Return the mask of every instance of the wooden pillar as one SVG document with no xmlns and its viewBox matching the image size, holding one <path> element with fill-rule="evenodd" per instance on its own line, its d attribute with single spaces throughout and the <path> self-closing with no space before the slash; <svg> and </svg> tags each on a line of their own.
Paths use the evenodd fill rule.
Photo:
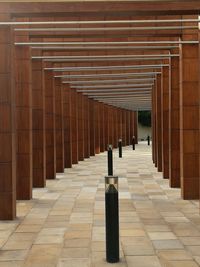
<svg viewBox="0 0 200 267">
<path fill-rule="evenodd" d="M 42 61 L 32 61 L 32 132 L 33 160 L 33 187 L 45 187 L 46 183 L 46 159 L 45 146 L 46 148 L 45 139 L 45 95 L 43 83 L 42 78 Z M 41 51 L 39 54 L 41 55 Z"/>
<path fill-rule="evenodd" d="M 161 114 L 162 120 L 161 118 L 162 124 L 162 166 L 163 178 L 168 179 L 169 177 L 169 86 L 170 84 L 169 67 L 165 66 L 162 69 L 161 88 L 161 105 L 162 107 Z"/>
<path fill-rule="evenodd" d="M 109 116 L 109 110 L 108 112 L 109 106 L 105 104 L 104 105 L 104 129 L 105 145 L 105 149 L 106 151 L 109 143 L 109 137 L 108 133 L 109 127 L 108 128 L 109 119 L 108 114 Z"/>
<path fill-rule="evenodd" d="M 84 158 L 89 158 L 90 156 L 90 132 L 89 128 L 90 130 L 89 119 L 89 101 L 88 97 L 84 96 L 83 98 L 83 102 L 84 108 L 83 107 L 84 121 Z"/>
<path fill-rule="evenodd" d="M 95 156 L 95 128 L 94 111 L 94 100 L 90 99 L 89 100 L 89 115 L 90 131 L 90 156 Z"/>
<path fill-rule="evenodd" d="M 32 198 L 32 175 L 33 171 L 32 164 L 32 76 L 31 59 L 31 54 L 30 47 L 22 46 L 15 46 L 15 72 L 16 94 L 16 112 L 17 142 L 17 199 L 24 200 L 28 200 Z M 15 40 L 25 41 L 29 41 L 29 37 L 26 35 L 22 36 L 16 36 Z"/>
<path fill-rule="evenodd" d="M 113 146 L 113 131 L 114 133 L 113 124 L 113 110 L 112 106 L 108 106 L 108 130 L 109 144 L 112 144 Z"/>
<path fill-rule="evenodd" d="M 118 111 L 118 133 L 119 139 L 122 139 L 122 111 L 121 107 Z"/>
<path fill-rule="evenodd" d="M 198 44 L 182 44 L 180 54 L 180 121 L 180 137 L 181 145 L 180 143 L 181 186 L 181 191 L 183 199 L 195 199 L 199 198 L 199 118 L 199 100 L 200 96 L 199 91 L 199 55 Z"/>
<path fill-rule="evenodd" d="M 55 120 L 56 148 L 56 171 L 57 173 L 61 173 L 64 172 L 64 129 L 63 110 L 63 89 L 61 85 L 61 79 L 59 78 L 54 78 L 54 82 L 55 98 Z"/>
<path fill-rule="evenodd" d="M 169 120 L 170 118 L 169 125 L 170 132 L 169 141 L 169 182 L 171 187 L 180 187 L 180 94 L 179 73 L 180 69 L 179 64 L 179 58 L 174 57 L 172 58 L 171 59 L 171 87 L 169 99 L 170 100 L 169 107 L 170 107 L 169 112 Z"/>
<path fill-rule="evenodd" d="M 44 79 L 45 95 L 45 119 L 46 133 L 45 131 L 46 139 L 46 178 L 49 179 L 55 179 L 56 177 L 56 142 L 55 121 L 55 89 L 53 83 L 53 76 L 51 72 L 52 71 L 46 71 L 43 70 Z"/>
<path fill-rule="evenodd" d="M 156 132 L 157 148 L 157 168 L 159 172 L 162 172 L 162 124 L 161 107 L 161 74 L 157 74 L 156 85 L 156 114 L 157 122 L 156 126 L 157 126 Z"/>
<path fill-rule="evenodd" d="M 114 106 L 114 141 L 113 145 L 114 143 L 114 148 L 117 148 L 118 146 L 118 138 L 119 140 L 118 131 L 118 108 L 115 108 Z"/>
<path fill-rule="evenodd" d="M 125 146 L 126 146 L 126 112 L 123 108 L 122 110 L 122 145 Z"/>
<path fill-rule="evenodd" d="M 95 100 L 94 107 L 94 115 L 95 131 L 95 154 L 99 154 L 100 152 L 100 118 L 99 103 L 96 101 Z"/>
<path fill-rule="evenodd" d="M 129 146 L 130 144 L 130 111 L 128 110 L 126 110 L 126 145 Z"/>
<path fill-rule="evenodd" d="M 77 104 L 78 114 L 77 112 L 78 118 L 78 159 L 79 161 L 83 161 L 84 159 L 84 120 L 83 99 L 83 95 L 81 93 L 77 93 Z"/>
<path fill-rule="evenodd" d="M 63 111 L 64 129 L 64 158 L 65 168 L 71 168 L 72 166 L 72 120 L 71 122 L 72 118 L 71 95 L 71 90 L 69 85 L 67 84 L 62 84 L 63 98 Z"/>
<path fill-rule="evenodd" d="M 136 110 L 134 113 L 134 129 L 135 143 L 138 144 L 138 113 Z"/>
<path fill-rule="evenodd" d="M 78 157 L 79 159 L 78 152 L 78 115 L 77 94 L 75 90 L 71 89 L 71 125 L 72 143 L 72 162 L 73 164 L 77 164 L 78 162 Z"/>
<path fill-rule="evenodd" d="M 99 104 L 100 108 L 100 114 L 99 112 L 100 118 L 100 152 L 104 152 L 105 148 L 105 138 L 104 133 L 105 135 L 104 126 L 104 104 L 102 103 Z"/>
<path fill-rule="evenodd" d="M 129 140 L 131 145 L 132 139 L 132 138 L 134 135 L 134 112 L 132 111 L 130 111 L 130 125 Z"/>
<path fill-rule="evenodd" d="M 154 83 L 152 91 L 152 148 L 153 158 L 153 162 L 155 165 L 156 168 L 157 166 L 157 138 L 156 134 L 157 128 L 157 122 L 156 105 L 156 86 Z"/>
<path fill-rule="evenodd" d="M 14 64 L 13 45 L 12 33 L 10 27 L 6 27 L 0 28 L 0 46 L 1 50 L 0 65 L 0 128 L 0 176 L 1 174 L 0 183 L 0 220 L 10 220 L 15 219 L 16 215 L 16 146 L 15 109 L 15 86 L 13 76 L 14 72 L 13 68 Z M 5 18 L 3 15 L 3 21 Z"/>
</svg>

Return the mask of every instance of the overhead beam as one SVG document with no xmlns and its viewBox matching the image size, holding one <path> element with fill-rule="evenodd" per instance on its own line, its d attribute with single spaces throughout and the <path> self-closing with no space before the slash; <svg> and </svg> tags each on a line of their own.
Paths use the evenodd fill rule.
<svg viewBox="0 0 200 267">
<path fill-rule="evenodd" d="M 71 71 L 69 72 L 76 71 L 81 71 L 90 70 L 94 71 L 99 70 L 113 70 L 130 69 L 149 69 L 153 68 L 155 69 L 160 68 L 166 66 L 167 66 L 168 68 L 169 64 L 156 64 L 152 65 L 148 64 L 150 65 L 131 65 L 111 66 L 93 66 L 85 67 L 87 66 L 81 67 L 47 67 L 43 69 L 47 71 L 49 71 L 50 70 L 58 72 L 61 71 L 61 72 L 66 71 Z"/>
</svg>

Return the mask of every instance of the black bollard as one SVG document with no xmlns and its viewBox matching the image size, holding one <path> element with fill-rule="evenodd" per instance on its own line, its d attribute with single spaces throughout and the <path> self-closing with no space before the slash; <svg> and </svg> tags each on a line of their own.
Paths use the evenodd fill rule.
<svg viewBox="0 0 200 267">
<path fill-rule="evenodd" d="M 134 151 L 135 149 L 135 136 L 133 136 L 132 139 L 132 145 Z"/>
<path fill-rule="evenodd" d="M 148 147 L 150 144 L 150 138 L 149 134 L 147 138 L 148 143 Z"/>
<path fill-rule="evenodd" d="M 105 178 L 105 205 L 106 213 L 105 211 L 106 221 L 106 258 L 107 262 L 112 263 L 120 262 L 119 261 L 119 214 L 118 193 L 118 177 L 108 176 L 106 177 Z"/>
<path fill-rule="evenodd" d="M 108 175 L 111 176 L 113 175 L 113 156 L 112 145 L 108 145 Z"/>
<path fill-rule="evenodd" d="M 122 141 L 120 138 L 118 141 L 119 154 L 119 158 L 122 158 Z"/>
</svg>

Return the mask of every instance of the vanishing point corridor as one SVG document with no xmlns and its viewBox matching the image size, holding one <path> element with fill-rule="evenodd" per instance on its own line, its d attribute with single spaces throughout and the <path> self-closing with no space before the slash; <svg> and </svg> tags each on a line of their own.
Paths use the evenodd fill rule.
<svg viewBox="0 0 200 267">
<path fill-rule="evenodd" d="M 8 222 L 0 221 L 0 267 L 36 267 L 40 266 L 49 267 L 97 267 L 112 266 L 105 259 L 105 192 L 104 177 L 107 173 L 107 153 L 105 152 L 80 162 L 71 169 L 65 169 L 65 173 L 57 175 L 56 180 L 48 180 L 46 188 L 33 190 L 33 199 L 28 201 L 18 201 L 17 206 L 17 220 Z M 145 142 L 139 142 L 134 152 L 131 146 L 123 148 L 123 158 L 118 158 L 118 150 L 114 149 L 114 175 L 119 176 L 120 226 L 120 255 L 121 261 L 113 266 L 127 267 L 197 267 L 200 263 L 200 226 L 198 201 L 181 200 L 180 195 L 180 189 L 173 189 L 169 187 L 168 180 L 162 178 L 162 173 L 158 173 L 152 162 L 151 149 Z"/>
</svg>

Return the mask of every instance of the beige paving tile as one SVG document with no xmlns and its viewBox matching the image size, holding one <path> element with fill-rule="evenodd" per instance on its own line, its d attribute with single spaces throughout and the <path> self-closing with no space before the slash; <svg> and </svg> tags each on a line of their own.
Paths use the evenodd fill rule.
<svg viewBox="0 0 200 267">
<path fill-rule="evenodd" d="M 145 236 L 145 231 L 140 229 L 124 229 L 120 231 L 121 236 L 129 236 L 127 237 L 136 236 Z"/>
<path fill-rule="evenodd" d="M 46 266 L 51 267 L 56 266 L 59 257 L 61 252 L 61 245 L 57 245 L 53 244 L 54 245 L 33 245 L 33 246 L 30 251 L 28 257 L 27 257 L 23 267 L 33 267 Z"/>
<path fill-rule="evenodd" d="M 153 241 L 152 241 L 155 248 L 155 249 L 159 250 L 164 249 L 183 249 L 183 244 L 178 240 L 155 240 Z"/>
<path fill-rule="evenodd" d="M 158 252 L 158 257 L 161 258 L 165 259 L 169 261 L 178 260 L 192 260 L 192 257 L 190 253 L 184 250 L 163 250 Z"/>
<path fill-rule="evenodd" d="M 34 243 L 35 244 L 62 244 L 63 242 L 63 237 L 59 235 L 41 235 L 37 237 Z"/>
<path fill-rule="evenodd" d="M 22 261 L 0 261 L 0 267 L 22 267 L 24 262 Z"/>
<path fill-rule="evenodd" d="M 79 238 L 76 238 L 78 239 L 65 239 L 64 242 L 64 247 L 73 248 L 85 248 L 90 247 L 91 241 L 90 239 L 86 239 L 82 238 L 83 239 Z"/>
<path fill-rule="evenodd" d="M 178 238 L 173 234 L 175 233 L 169 232 L 149 232 L 148 234 L 151 240 L 173 240 Z"/>
<path fill-rule="evenodd" d="M 180 241 L 185 245 L 200 245 L 200 236 L 198 237 L 180 237 Z"/>
<path fill-rule="evenodd" d="M 128 267 L 137 267 L 135 266 L 140 267 L 162 267 L 160 262 L 158 258 L 159 257 L 153 256 L 127 256 L 126 258 Z"/>
<path fill-rule="evenodd" d="M 28 250 L 1 250 L 0 253 L 0 261 L 23 261 L 26 257 L 28 253 Z"/>
<path fill-rule="evenodd" d="M 152 245 L 150 244 L 139 244 L 135 245 L 123 246 L 124 255 L 127 256 L 140 256 L 138 255 L 144 256 L 151 255 L 155 255 L 155 251 Z"/>
<path fill-rule="evenodd" d="M 198 267 L 199 265 L 194 261 L 170 261 L 171 267 Z"/>
<path fill-rule="evenodd" d="M 63 248 L 61 254 L 61 258 L 89 258 L 90 256 L 90 249 L 88 248 Z"/>
<path fill-rule="evenodd" d="M 59 259 L 59 261 L 57 265 L 57 267 L 81 267 L 79 266 L 84 267 L 91 267 L 91 263 L 90 259 L 77 259 L 74 258 L 70 259 Z"/>
</svg>

